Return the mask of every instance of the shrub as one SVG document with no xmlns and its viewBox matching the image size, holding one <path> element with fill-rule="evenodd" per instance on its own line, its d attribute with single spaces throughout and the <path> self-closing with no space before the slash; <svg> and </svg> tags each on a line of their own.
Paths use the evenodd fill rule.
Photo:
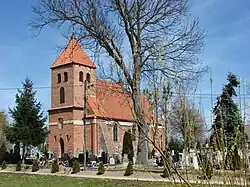
<svg viewBox="0 0 250 187">
<path fill-rule="evenodd" d="M 133 174 L 133 166 L 131 162 L 129 162 L 125 172 L 124 176 L 129 176 Z"/>
<path fill-rule="evenodd" d="M 27 165 L 23 168 L 27 170 L 28 168 L 29 170 L 29 165 L 28 167 Z"/>
<path fill-rule="evenodd" d="M 37 160 L 34 160 L 32 167 L 32 172 L 35 172 L 39 170 L 39 165 Z"/>
<path fill-rule="evenodd" d="M 203 173 L 202 178 L 206 180 L 210 180 L 212 178 L 213 174 L 213 166 L 211 162 L 206 155 L 205 155 L 203 159 L 202 160 L 202 164 L 203 162 L 202 167 Z"/>
<path fill-rule="evenodd" d="M 55 160 L 54 160 L 52 164 L 52 168 L 51 173 L 55 173 L 59 171 L 59 167 L 57 159 Z"/>
<path fill-rule="evenodd" d="M 78 161 L 76 160 L 75 160 L 72 167 L 72 174 L 80 172 L 80 166 Z"/>
<path fill-rule="evenodd" d="M 105 173 L 105 170 L 104 165 L 101 161 L 98 165 L 98 171 L 97 175 L 101 175 Z"/>
<path fill-rule="evenodd" d="M 2 167 L 2 171 L 3 170 L 7 168 L 7 165 L 5 161 L 3 161 L 2 164 L 1 169 Z"/>
<path fill-rule="evenodd" d="M 169 168 L 165 167 L 163 171 L 163 175 L 162 173 L 161 177 L 166 178 L 170 177 L 170 172 Z"/>
<path fill-rule="evenodd" d="M 73 163 L 76 161 L 77 161 L 79 160 L 75 157 L 74 157 L 70 159 L 69 162 L 69 166 L 72 167 L 73 167 Z"/>
<path fill-rule="evenodd" d="M 16 167 L 16 171 L 21 171 L 21 161 L 18 161 Z"/>
<path fill-rule="evenodd" d="M 166 160 L 164 166 L 163 175 L 162 173 L 161 177 L 166 178 L 170 177 L 171 171 L 170 172 L 171 164 L 171 160 L 169 152 L 167 152 L 167 155 L 165 152 L 166 156 Z"/>
</svg>

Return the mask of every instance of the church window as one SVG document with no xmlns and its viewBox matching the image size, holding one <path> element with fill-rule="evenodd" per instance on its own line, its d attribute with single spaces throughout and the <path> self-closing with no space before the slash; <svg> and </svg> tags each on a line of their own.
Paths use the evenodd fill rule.
<svg viewBox="0 0 250 187">
<path fill-rule="evenodd" d="M 113 141 L 118 141 L 118 125 L 116 124 L 114 124 L 113 131 Z"/>
<path fill-rule="evenodd" d="M 64 82 L 67 82 L 68 80 L 68 73 L 66 72 L 64 72 Z"/>
<path fill-rule="evenodd" d="M 83 72 L 81 70 L 79 73 L 79 81 L 82 82 L 83 82 Z"/>
<path fill-rule="evenodd" d="M 71 137 L 72 136 L 66 135 L 68 143 L 69 141 Z"/>
<path fill-rule="evenodd" d="M 62 86 L 60 89 L 60 103 L 64 103 L 65 101 L 65 90 Z"/>
<path fill-rule="evenodd" d="M 63 118 L 59 118 L 58 121 L 58 128 L 61 129 L 63 128 Z"/>
<path fill-rule="evenodd" d="M 91 80 L 90 81 L 91 77 L 90 79 L 90 74 L 88 72 L 86 75 L 86 79 L 89 84 Z"/>
<path fill-rule="evenodd" d="M 61 74 L 59 74 L 61 73 L 57 74 L 57 83 L 61 83 Z"/>
<path fill-rule="evenodd" d="M 57 139 L 55 135 L 54 137 L 54 141 L 55 143 Z"/>
</svg>

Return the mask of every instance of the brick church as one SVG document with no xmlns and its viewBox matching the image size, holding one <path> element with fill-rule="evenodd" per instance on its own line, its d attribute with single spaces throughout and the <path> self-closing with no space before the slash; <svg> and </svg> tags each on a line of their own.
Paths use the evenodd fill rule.
<svg viewBox="0 0 250 187">
<path fill-rule="evenodd" d="M 128 94 L 121 84 L 104 80 L 97 79 L 96 74 L 96 66 L 85 53 L 76 39 L 72 38 L 69 42 L 67 46 L 51 66 L 51 107 L 49 110 L 49 128 L 50 132 L 48 140 L 49 151 L 56 153 L 59 157 L 66 153 L 72 156 L 78 156 L 78 154 L 83 152 L 84 145 L 83 130 L 83 112 L 84 90 L 84 82 L 87 81 L 88 85 L 86 90 L 87 100 L 86 104 L 87 108 L 86 125 L 86 149 L 92 154 L 97 156 L 104 152 L 108 153 L 110 156 L 115 155 L 121 155 L 122 149 L 123 138 L 125 131 L 130 130 L 136 137 L 137 131 L 133 114 L 131 100 Z M 142 96 L 141 101 L 144 109 L 147 123 L 150 125 L 152 115 L 148 101 Z M 163 128 L 160 127 L 156 139 L 159 146 L 162 150 L 164 147 L 164 143 Z M 137 147 L 137 138 L 134 138 L 133 141 L 135 152 Z M 153 134 L 150 127 L 149 133 Z"/>
</svg>

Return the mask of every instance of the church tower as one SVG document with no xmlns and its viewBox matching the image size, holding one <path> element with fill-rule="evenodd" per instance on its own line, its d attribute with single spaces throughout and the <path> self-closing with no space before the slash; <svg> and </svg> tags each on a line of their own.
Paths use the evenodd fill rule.
<svg viewBox="0 0 250 187">
<path fill-rule="evenodd" d="M 96 67 L 92 61 L 87 56 L 76 39 L 72 37 L 65 49 L 51 66 L 51 107 L 49 110 L 49 128 L 50 132 L 49 137 L 49 150 L 56 152 L 59 157 L 66 153 L 67 153 L 71 156 L 77 156 L 77 154 L 83 150 L 83 120 L 82 122 L 83 114 L 84 86 L 85 79 L 87 79 L 88 83 L 92 85 L 87 92 L 89 97 L 95 97 L 96 91 L 95 84 L 96 86 Z"/>
</svg>

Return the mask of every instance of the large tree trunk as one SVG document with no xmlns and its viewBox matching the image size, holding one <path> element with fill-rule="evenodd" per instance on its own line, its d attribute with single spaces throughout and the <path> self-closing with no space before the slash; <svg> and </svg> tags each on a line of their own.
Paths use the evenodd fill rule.
<svg viewBox="0 0 250 187">
<path fill-rule="evenodd" d="M 138 164 L 147 165 L 148 163 L 148 139 L 147 141 L 148 129 L 147 124 L 145 118 L 144 112 L 142 108 L 142 104 L 140 89 L 140 71 L 137 65 L 136 67 L 136 64 L 138 63 L 135 63 L 135 67 L 133 79 L 134 79 L 133 83 L 133 89 L 132 93 L 134 108 L 137 124 L 138 128 L 139 136 L 137 151 L 137 158 L 136 163 Z"/>
</svg>

